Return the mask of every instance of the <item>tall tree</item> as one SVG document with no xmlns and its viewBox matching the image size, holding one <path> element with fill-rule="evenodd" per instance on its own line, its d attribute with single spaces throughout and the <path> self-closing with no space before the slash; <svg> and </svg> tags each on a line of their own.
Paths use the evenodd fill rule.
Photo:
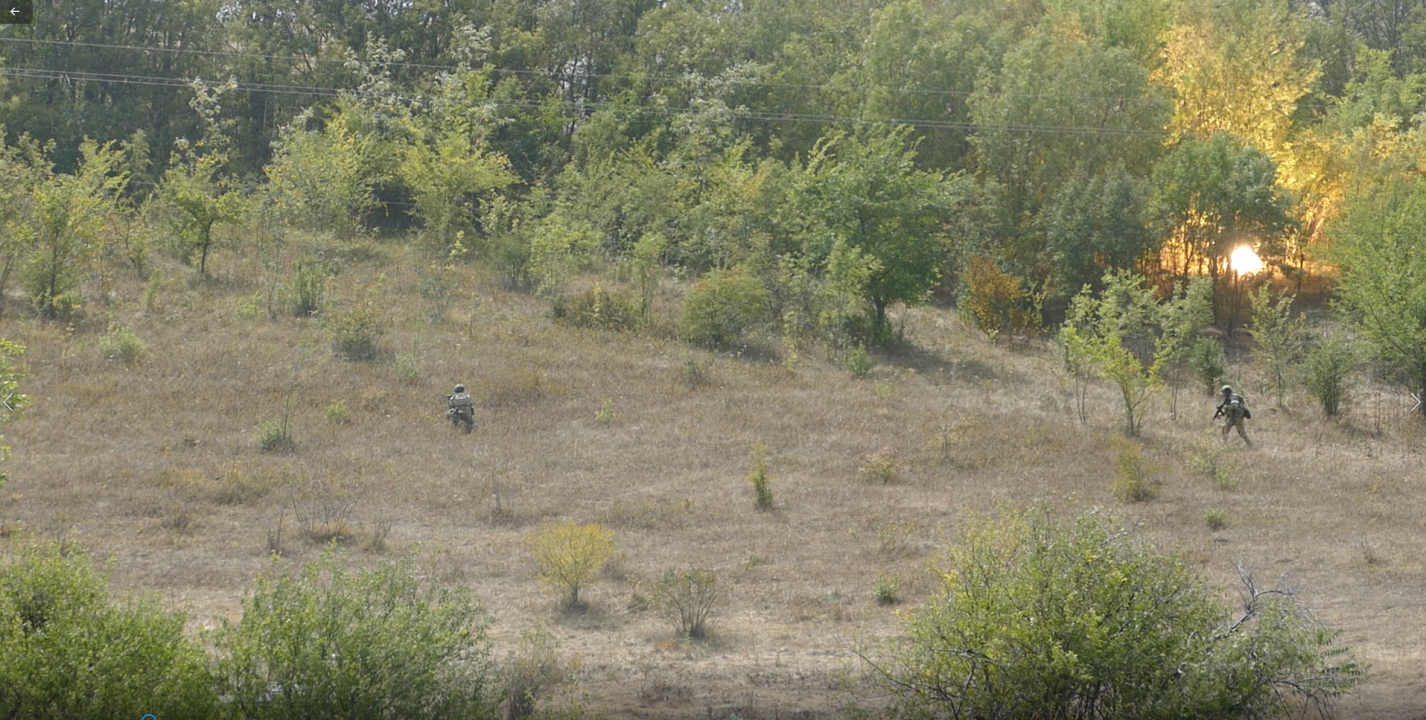
<svg viewBox="0 0 1426 720">
<path fill-rule="evenodd" d="M 1258 254 L 1270 257 L 1282 255 L 1278 242 L 1295 223 L 1289 212 L 1292 199 L 1276 182 L 1276 166 L 1267 154 L 1222 133 L 1204 140 L 1186 139 L 1167 154 L 1154 166 L 1151 215 L 1166 240 L 1168 272 L 1182 279 L 1195 272 L 1208 272 L 1218 292 L 1220 275 L 1232 272 L 1230 257 L 1235 244 L 1256 240 Z"/>
<path fill-rule="evenodd" d="M 1149 84 L 1147 72 L 1128 51 L 1088 45 L 1044 31 L 1027 36 L 1006 58 L 1000 73 L 979 84 L 969 103 L 977 128 L 974 138 L 982 174 L 1002 188 L 1006 224 L 1029 238 L 1016 259 L 1028 267 L 1040 261 L 1041 246 L 1029 231 L 1036 214 L 1049 202 L 1060 185 L 1076 171 L 1094 176 L 1120 164 L 1132 174 L 1145 174 L 1161 150 L 1161 129 L 1170 117 L 1171 103 Z"/>
<path fill-rule="evenodd" d="M 1054 296 L 1065 298 L 1076 294 L 1087 284 L 1099 290 L 1106 269 L 1133 269 L 1135 264 L 1156 248 L 1155 237 L 1148 226 L 1146 211 L 1148 183 L 1130 176 L 1123 168 L 1114 168 L 1104 175 L 1088 176 L 1078 172 L 1060 185 L 1051 201 L 1040 214 L 1037 224 L 1045 239 L 1049 265 L 1055 269 L 1050 282 Z"/>
<path fill-rule="evenodd" d="M 1333 242 L 1330 257 L 1338 264 L 1341 278 L 1338 288 L 1341 306 L 1355 327 L 1371 342 L 1377 358 L 1399 376 L 1420 397 L 1426 397 L 1426 183 L 1419 178 L 1402 176 L 1349 200 L 1345 214 L 1329 231 Z M 1426 403 L 1422 411 L 1426 417 Z"/>
<path fill-rule="evenodd" d="M 55 0 L 36 13 L 34 26 L 16 26 L 16 31 L 0 43 L 0 59 L 7 68 L 27 68 L 26 78 L 12 78 L 5 90 L 7 101 L 0 104 L 0 120 L 15 136 L 27 132 L 38 139 L 56 141 L 53 159 L 58 172 L 72 172 L 80 161 L 80 147 L 85 136 L 106 141 L 126 138 L 139 128 L 163 148 L 179 137 L 195 135 L 199 122 L 185 110 L 188 94 L 182 83 L 197 77 L 212 78 L 218 70 L 218 58 L 205 52 L 223 50 L 224 28 L 217 21 L 221 0 L 194 0 L 187 2 L 153 2 L 146 0 Z"/>
<path fill-rule="evenodd" d="M 1272 157 L 1279 167 L 1285 186 L 1295 189 L 1308 178 L 1300 176 L 1289 144 L 1297 102 L 1310 91 L 1319 71 L 1316 63 L 1298 54 L 1305 42 L 1302 21 L 1282 0 L 1251 0 L 1237 3 L 1185 4 L 1181 22 L 1168 33 L 1163 63 L 1155 72 L 1154 79 L 1173 89 L 1176 105 L 1170 129 L 1172 140 L 1201 139 L 1217 134 L 1230 134 Z"/>
<path fill-rule="evenodd" d="M 875 324 L 885 326 L 887 306 L 896 302 L 919 303 L 939 279 L 947 248 L 940 229 L 969 194 L 968 177 L 915 170 L 915 150 L 906 145 L 907 130 L 881 130 L 850 136 L 836 135 L 822 141 L 810 156 L 797 182 L 794 207 L 813 222 L 804 228 L 806 252 L 819 262 L 828 257 L 837 241 L 872 258 L 878 266 L 866 285 L 867 300 L 871 303 Z"/>
</svg>

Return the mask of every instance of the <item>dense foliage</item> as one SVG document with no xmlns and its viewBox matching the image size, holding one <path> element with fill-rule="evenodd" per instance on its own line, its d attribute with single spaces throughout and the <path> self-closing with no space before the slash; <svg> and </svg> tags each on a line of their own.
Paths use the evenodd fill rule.
<svg viewBox="0 0 1426 720">
<path fill-rule="evenodd" d="M 225 227 L 263 219 L 343 237 L 378 228 L 412 226 L 436 253 L 494 261 L 512 285 L 559 296 L 566 275 L 593 259 L 670 265 L 693 276 L 742 265 L 768 287 L 774 319 L 794 309 L 805 331 L 819 316 L 774 282 L 784 261 L 802 262 L 805 295 L 825 281 L 861 298 L 855 314 L 822 335 L 834 345 L 889 340 L 887 308 L 955 294 L 969 258 L 987 257 L 1042 299 L 1052 320 L 1086 283 L 1098 291 L 1105 270 L 1132 268 L 1162 290 L 1193 273 L 1214 278 L 1216 320 L 1229 320 L 1230 252 L 1243 243 L 1298 281 L 1351 203 L 1350 191 L 1417 169 L 1424 82 L 1426 15 L 1364 3 L 1063 1 L 1030 3 L 790 0 L 704 1 L 358 3 L 198 2 L 182 5 L 60 0 L 0 43 L 5 139 L 0 288 L 13 268 L 23 270 L 32 301 L 54 315 L 78 304 L 70 291 L 100 247 L 95 215 L 167 221 L 168 247 L 207 273 L 211 250 L 251 236 Z M 855 287 L 831 278 L 839 242 L 862 268 Z M 143 231 L 120 233 L 132 261 L 142 274 L 148 242 Z"/>
<path fill-rule="evenodd" d="M 1131 538 L 1094 511 L 1067 522 L 1043 506 L 969 527 L 939 565 L 943 587 L 936 597 L 908 618 L 908 637 L 880 669 L 899 699 L 894 716 L 904 718 L 1076 717 L 1081 718 L 1261 718 L 1311 704 L 1321 707 L 1357 683 L 1363 670 L 1327 631 L 1314 623 L 1287 592 L 1258 589 L 1245 573 L 1244 606 L 1233 613 L 1180 561 Z"/>
</svg>

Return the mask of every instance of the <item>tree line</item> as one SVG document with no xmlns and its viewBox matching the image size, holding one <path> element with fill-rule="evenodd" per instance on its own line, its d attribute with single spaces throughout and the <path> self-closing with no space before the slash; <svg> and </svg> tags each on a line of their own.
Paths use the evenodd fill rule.
<svg viewBox="0 0 1426 720">
<path fill-rule="evenodd" d="M 62 0 L 0 42 L 6 173 L 1 284 L 18 271 L 32 300 L 48 315 L 61 310 L 87 261 L 116 238 L 141 275 L 153 226 L 203 274 L 224 227 L 256 222 L 345 236 L 389 228 L 412 228 L 440 261 L 484 256 L 498 265 L 510 285 L 558 295 L 564 277 L 594 257 L 639 270 L 644 310 L 656 266 L 703 278 L 704 298 L 735 297 L 740 308 L 729 327 L 697 327 L 692 334 L 725 343 L 754 319 L 849 348 L 889 341 L 888 307 L 953 296 L 992 332 L 1024 333 L 1064 317 L 1081 291 L 1102 292 L 1109 271 L 1130 271 L 1160 295 L 1199 275 L 1210 278 L 1213 320 L 1232 326 L 1243 302 L 1231 250 L 1250 244 L 1274 274 L 1298 286 L 1315 274 L 1337 279 L 1343 309 L 1397 374 L 1426 389 L 1426 273 L 1414 206 L 1420 194 L 1420 112 L 1426 87 L 1426 4 L 1352 1 L 1183 3 L 1175 0 L 713 1 L 469 0 L 138 3 Z M 994 280 L 992 298 L 980 297 L 974 278 Z"/>
</svg>

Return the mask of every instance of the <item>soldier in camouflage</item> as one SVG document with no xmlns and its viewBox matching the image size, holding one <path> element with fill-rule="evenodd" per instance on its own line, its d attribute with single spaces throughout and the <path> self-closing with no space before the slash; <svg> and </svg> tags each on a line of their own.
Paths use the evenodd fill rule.
<svg viewBox="0 0 1426 720">
<path fill-rule="evenodd" d="M 1225 441 L 1230 431 L 1235 428 L 1247 445 L 1251 448 L 1252 444 L 1245 431 L 1245 420 L 1250 419 L 1251 415 L 1242 396 L 1235 394 L 1230 386 L 1222 386 L 1223 401 L 1218 407 L 1214 418 L 1223 417 L 1227 418 L 1222 429 L 1222 436 Z"/>
<path fill-rule="evenodd" d="M 454 426 L 461 426 L 468 435 L 474 428 L 474 415 L 473 402 L 464 385 L 456 385 L 453 393 L 447 397 L 448 401 L 448 407 L 447 416 Z"/>
</svg>

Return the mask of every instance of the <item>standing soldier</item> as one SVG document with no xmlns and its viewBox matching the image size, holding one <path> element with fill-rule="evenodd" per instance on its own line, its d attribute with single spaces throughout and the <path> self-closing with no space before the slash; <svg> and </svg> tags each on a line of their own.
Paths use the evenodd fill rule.
<svg viewBox="0 0 1426 720">
<path fill-rule="evenodd" d="M 454 426 L 463 426 L 465 433 L 470 434 L 474 428 L 474 415 L 473 402 L 464 385 L 455 386 L 453 394 L 448 396 L 448 407 L 447 416 Z"/>
<path fill-rule="evenodd" d="M 1222 436 L 1225 441 L 1231 429 L 1236 428 L 1238 433 L 1250 448 L 1253 444 L 1246 434 L 1244 421 L 1251 418 L 1251 414 L 1241 396 L 1234 394 L 1230 386 L 1222 386 L 1223 402 L 1218 406 L 1214 419 L 1225 416 L 1226 422 L 1222 430 Z"/>
</svg>

